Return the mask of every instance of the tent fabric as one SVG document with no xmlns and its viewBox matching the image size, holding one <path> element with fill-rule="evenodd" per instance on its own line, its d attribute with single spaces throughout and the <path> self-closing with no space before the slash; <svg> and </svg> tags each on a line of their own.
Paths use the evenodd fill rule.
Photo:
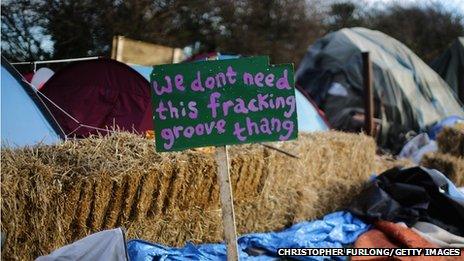
<svg viewBox="0 0 464 261">
<path fill-rule="evenodd" d="M 297 110 L 298 130 L 300 132 L 306 132 L 327 131 L 330 129 L 327 121 L 322 113 L 317 108 L 317 107 L 308 96 L 305 91 L 297 87 L 295 90 L 295 94 L 297 106 Z"/>
<path fill-rule="evenodd" d="M 15 147 L 31 146 L 39 143 L 44 144 L 54 144 L 60 142 L 63 134 L 60 128 L 39 96 L 34 88 L 28 84 L 16 70 L 2 56 L 1 69 L 1 136 L 2 146 Z"/>
<path fill-rule="evenodd" d="M 338 248 L 352 244 L 360 235 L 368 230 L 369 226 L 354 216 L 347 212 L 338 211 L 327 215 L 321 220 L 298 223 L 289 228 L 279 232 L 261 233 L 250 234 L 242 236 L 238 239 L 239 256 L 241 260 L 270 260 L 277 257 L 277 252 L 279 248 Z M 128 242 L 128 252 L 131 261 L 172 260 L 226 260 L 226 246 L 223 244 L 209 244 L 195 245 L 188 243 L 184 248 L 174 248 L 158 244 L 154 244 L 139 240 L 132 240 Z M 294 257 L 303 260 L 325 260 L 329 257 L 317 256 Z M 333 260 L 344 260 L 344 257 L 332 257 Z"/>
<path fill-rule="evenodd" d="M 43 68 L 38 69 L 33 76 L 30 82 L 32 86 L 33 86 L 37 89 L 40 90 L 45 83 L 46 82 L 53 76 L 54 73 L 55 72 L 50 69 L 46 67 L 41 67 Z"/>
<path fill-rule="evenodd" d="M 129 261 L 128 257 L 124 232 L 120 227 L 115 229 L 107 230 L 95 233 L 90 235 L 71 244 L 62 247 L 45 256 L 38 257 L 35 261 L 73 261 L 77 260 L 96 261 L 102 260 L 123 261 Z"/>
<path fill-rule="evenodd" d="M 431 63 L 431 67 L 447 82 L 455 94 L 459 98 L 461 102 L 464 102 L 464 41 L 464 37 L 458 37 L 445 52 Z"/>
<path fill-rule="evenodd" d="M 328 131 L 330 128 L 327 121 L 324 116 L 317 108 L 317 107 L 311 100 L 304 90 L 298 87 L 295 89 L 296 103 L 297 101 L 298 132 L 303 132 Z M 150 81 L 150 75 L 152 71 L 152 67 L 147 66 L 135 65 L 131 65 L 132 68 L 139 73 L 148 81 Z M 220 59 L 231 59 L 239 57 L 239 56 L 227 56 Z"/>
<path fill-rule="evenodd" d="M 384 220 L 394 222 L 403 222 L 410 226 L 414 225 L 418 221 L 428 222 L 436 225 L 455 235 L 464 236 L 464 230 L 464 195 L 454 185 L 450 180 L 446 178 L 443 174 L 436 170 L 419 167 L 403 169 L 394 168 L 386 171 L 370 182 L 365 188 L 351 203 L 347 210 L 355 215 L 371 222 L 378 220 Z"/>
<path fill-rule="evenodd" d="M 149 83 L 135 71 L 125 64 L 109 59 L 98 59 L 92 60 L 75 62 L 55 73 L 44 85 L 40 91 L 53 102 L 45 101 L 67 135 L 79 137 L 86 137 L 92 134 L 107 134 L 106 128 L 110 130 L 114 128 L 122 130 L 140 133 L 153 129 L 151 102 Z"/>
<path fill-rule="evenodd" d="M 369 52 L 372 63 L 373 73 L 374 100 L 375 104 L 374 116 L 381 120 L 381 128 L 378 139 L 379 146 L 398 152 L 406 140 L 406 134 L 412 130 L 418 133 L 425 131 L 428 126 L 448 116 L 454 115 L 463 117 L 464 111 L 444 80 L 410 50 L 405 45 L 383 33 L 363 28 L 346 28 L 329 34 L 315 42 L 308 50 L 296 72 L 296 82 L 301 86 L 313 97 L 316 103 L 325 113 L 332 127 L 343 130 L 359 131 L 361 125 L 356 121 L 354 116 L 364 112 L 363 99 L 362 52 Z"/>
</svg>

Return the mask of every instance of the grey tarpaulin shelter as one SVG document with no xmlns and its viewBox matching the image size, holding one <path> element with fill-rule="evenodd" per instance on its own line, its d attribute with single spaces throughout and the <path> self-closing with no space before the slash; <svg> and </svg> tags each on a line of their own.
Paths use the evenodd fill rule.
<svg viewBox="0 0 464 261">
<path fill-rule="evenodd" d="M 329 34 L 315 42 L 308 50 L 296 73 L 297 83 L 305 89 L 315 100 L 317 104 L 325 113 L 331 125 L 335 128 L 343 130 L 359 131 L 362 124 L 358 116 L 363 114 L 363 88 L 362 63 L 361 52 L 369 51 L 372 61 L 375 111 L 375 117 L 380 119 L 380 131 L 377 136 L 379 145 L 397 152 L 403 145 L 407 133 L 412 130 L 416 132 L 422 131 L 435 122 L 447 116 L 453 115 L 464 116 L 463 109 L 444 80 L 402 43 L 381 32 L 362 28 L 346 28 Z"/>
<path fill-rule="evenodd" d="M 459 37 L 454 41 L 448 49 L 431 63 L 431 67 L 448 83 L 454 92 L 461 102 L 464 102 L 464 37 Z"/>
</svg>

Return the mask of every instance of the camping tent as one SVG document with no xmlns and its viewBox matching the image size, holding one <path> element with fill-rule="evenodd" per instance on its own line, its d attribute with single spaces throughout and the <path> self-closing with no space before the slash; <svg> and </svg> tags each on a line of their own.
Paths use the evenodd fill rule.
<svg viewBox="0 0 464 261">
<path fill-rule="evenodd" d="M 297 105 L 298 119 L 298 128 L 300 132 L 304 132 L 325 131 L 329 130 L 329 126 L 322 112 L 317 109 L 317 107 L 311 100 L 304 90 L 297 87 L 295 92 Z M 131 65 L 132 68 L 138 72 L 150 82 L 150 76 L 152 69 L 152 67 L 137 65 Z M 232 59 L 237 57 L 230 56 L 222 59 Z"/>
<path fill-rule="evenodd" d="M 122 63 L 109 59 L 97 59 L 71 63 L 56 73 L 46 82 L 41 91 L 48 99 L 46 103 L 68 136 L 86 137 L 92 134 L 107 134 L 109 129 L 116 129 L 140 133 L 153 129 L 149 83 L 143 77 L 128 66 Z"/>
<path fill-rule="evenodd" d="M 304 90 L 300 89 L 298 86 L 295 90 L 296 101 L 297 105 L 298 131 L 301 132 L 329 131 L 329 127 L 328 123 L 323 114 L 312 101 L 309 97 Z"/>
<path fill-rule="evenodd" d="M 445 52 L 431 63 L 431 67 L 448 83 L 454 92 L 461 102 L 464 102 L 464 37 L 457 38 Z"/>
<path fill-rule="evenodd" d="M 2 56 L 1 67 L 1 96 L 1 136 L 2 146 L 19 147 L 29 145 L 34 145 L 38 143 L 49 144 L 57 143 L 61 140 L 62 132 L 59 126 L 43 103 L 41 98 L 33 87 L 29 85 L 15 69 Z"/>
<path fill-rule="evenodd" d="M 463 116 L 464 112 L 446 83 L 438 75 L 403 44 L 383 33 L 363 28 L 346 28 L 329 34 L 315 42 L 308 50 L 296 73 L 297 83 L 303 87 L 315 100 L 318 106 L 323 109 L 332 127 L 343 130 L 359 131 L 362 125 L 363 113 L 363 85 L 361 52 L 370 52 L 373 70 L 373 79 L 375 106 L 375 117 L 380 119 L 380 131 L 378 135 L 378 142 L 382 147 L 397 151 L 402 147 L 408 132 L 412 130 L 416 132 L 422 131 L 435 122 L 451 115 Z"/>
<path fill-rule="evenodd" d="M 39 90 L 40 90 L 45 83 L 53 76 L 54 73 L 55 72 L 50 69 L 46 67 L 42 67 L 36 71 L 32 77 L 30 82 L 32 86 Z"/>
</svg>

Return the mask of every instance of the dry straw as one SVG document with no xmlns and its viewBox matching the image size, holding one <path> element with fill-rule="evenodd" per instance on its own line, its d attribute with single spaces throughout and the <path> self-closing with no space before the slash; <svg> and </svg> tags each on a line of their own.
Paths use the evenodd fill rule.
<svg viewBox="0 0 464 261">
<path fill-rule="evenodd" d="M 126 228 L 129 238 L 138 238 L 176 246 L 183 245 L 186 241 L 201 242 L 217 242 L 222 240 L 222 230 L 215 162 L 213 153 L 200 150 L 191 150 L 174 153 L 156 153 L 152 141 L 124 132 L 105 137 L 97 137 L 76 141 L 69 141 L 53 146 L 41 146 L 16 150 L 2 149 L 1 161 L 2 167 L 1 229 L 6 235 L 6 240 L 2 253 L 4 259 L 30 260 L 91 233 L 104 229 L 122 226 Z M 298 221 L 312 219 L 344 207 L 371 174 L 376 166 L 374 141 L 367 136 L 334 132 L 300 135 L 299 140 L 271 145 L 299 155 L 300 159 L 295 159 L 259 145 L 231 146 L 231 180 L 232 178 L 238 233 L 245 233 L 278 230 Z"/>
<path fill-rule="evenodd" d="M 437 136 L 437 140 L 439 151 L 443 153 L 447 153 L 459 157 L 464 157 L 464 123 L 459 123 L 452 127 L 445 127 Z"/>
<path fill-rule="evenodd" d="M 439 152 L 426 154 L 422 159 L 421 164 L 426 167 L 436 169 L 438 170 L 447 176 L 458 186 L 464 186 L 464 124 L 460 123 L 455 125 L 452 127 L 446 127 L 437 135 L 438 151 Z"/>
<path fill-rule="evenodd" d="M 464 158 L 460 158 L 449 154 L 441 153 L 432 153 L 424 155 L 424 156 L 420 164 L 428 168 L 436 169 L 444 174 L 459 187 L 460 186 L 464 186 Z"/>
</svg>

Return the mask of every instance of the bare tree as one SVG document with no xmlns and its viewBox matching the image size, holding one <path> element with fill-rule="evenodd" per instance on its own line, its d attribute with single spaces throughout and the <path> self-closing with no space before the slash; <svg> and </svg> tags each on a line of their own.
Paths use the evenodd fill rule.
<svg viewBox="0 0 464 261">
<path fill-rule="evenodd" d="M 16 0 L 14 1 L 2 1 L 1 20 L 1 26 L 2 32 L 1 37 L 2 45 L 1 43 L 2 54 L 12 61 L 18 61 L 42 59 L 50 56 L 51 52 L 51 48 L 43 45 L 47 37 L 43 32 L 46 21 L 37 11 L 34 7 L 40 4 L 40 1 L 28 0 Z"/>
<path fill-rule="evenodd" d="M 426 62 L 430 62 L 446 49 L 449 44 L 458 37 L 464 35 L 464 31 L 463 18 L 459 15 L 446 10 L 438 5 L 428 5 L 424 7 L 414 6 L 405 7 L 398 5 L 394 5 L 385 12 L 380 12 L 372 14 L 367 20 L 367 25 L 372 28 L 379 30 L 391 36 L 404 43 Z"/>
<path fill-rule="evenodd" d="M 345 27 L 362 26 L 383 31 L 403 42 L 424 59 L 428 61 L 442 51 L 451 40 L 463 33 L 462 18 L 435 6 L 417 7 L 394 6 L 386 9 L 365 11 L 363 7 L 350 2 L 334 4 L 321 13 L 321 0 L 210 0 L 198 1 L 176 0 L 36 0 L 5 0 L 2 4 L 2 52 L 14 60 L 42 59 L 47 57 L 62 58 L 95 55 L 109 56 L 113 35 L 121 35 L 140 40 L 177 47 L 200 43 L 204 51 L 217 51 L 247 55 L 269 55 L 274 62 L 298 62 L 303 56 L 309 44 L 329 31 Z"/>
</svg>

